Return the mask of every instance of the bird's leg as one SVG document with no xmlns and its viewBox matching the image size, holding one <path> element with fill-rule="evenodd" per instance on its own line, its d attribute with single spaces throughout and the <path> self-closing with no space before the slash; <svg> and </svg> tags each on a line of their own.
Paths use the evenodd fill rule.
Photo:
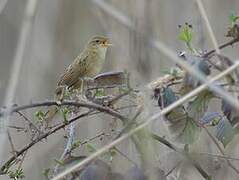
<svg viewBox="0 0 239 180">
<path fill-rule="evenodd" d="M 79 92 L 77 96 L 77 97 L 79 101 L 84 101 L 82 102 L 88 101 L 86 96 L 85 95 L 84 87 L 85 83 L 85 79 L 84 78 L 80 78 L 79 81 L 80 81 L 80 85 Z"/>
<path fill-rule="evenodd" d="M 54 99 L 58 102 L 55 102 L 59 105 L 60 105 L 64 98 L 64 95 L 66 88 L 65 86 L 58 86 L 55 91 L 55 95 Z"/>
<path fill-rule="evenodd" d="M 85 77 L 83 78 L 85 82 L 93 82 L 94 80 L 94 78 L 89 77 Z"/>
</svg>

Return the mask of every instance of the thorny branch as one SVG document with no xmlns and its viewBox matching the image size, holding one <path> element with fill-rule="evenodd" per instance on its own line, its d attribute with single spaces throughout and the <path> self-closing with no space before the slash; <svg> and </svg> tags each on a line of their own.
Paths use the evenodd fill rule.
<svg viewBox="0 0 239 180">
<path fill-rule="evenodd" d="M 218 47 L 220 48 L 218 49 L 223 49 L 229 46 L 234 46 L 232 45 L 239 42 L 239 39 L 233 39 L 225 43 L 224 43 Z M 213 54 L 213 52 L 214 54 L 216 50 L 214 49 L 212 50 L 211 50 L 202 55 L 202 57 L 207 58 Z"/>
<path fill-rule="evenodd" d="M 34 103 L 32 104 L 15 107 L 11 108 L 11 114 L 15 112 L 38 107 L 47 106 L 68 106 L 83 107 L 91 109 L 94 109 L 99 111 L 104 112 L 111 115 L 116 117 L 122 120 L 122 121 L 126 121 L 127 119 L 119 113 L 112 109 L 108 107 L 103 106 L 96 104 L 84 102 L 67 101 L 63 101 L 60 105 L 57 101 L 46 101 L 44 102 Z M 2 112 L 1 111 L 0 116 L 3 116 L 4 114 L 4 112 Z"/>
<path fill-rule="evenodd" d="M 50 135 L 58 131 L 59 130 L 64 128 L 75 121 L 86 116 L 93 115 L 93 111 L 97 110 L 113 116 L 114 117 L 118 118 L 123 121 L 127 121 L 127 118 L 122 115 L 114 110 L 108 107 L 106 107 L 99 105 L 91 103 L 83 103 L 71 101 L 63 101 L 60 105 L 56 103 L 58 102 L 52 101 L 47 101 L 45 102 L 37 103 L 11 108 L 11 113 L 16 112 L 18 112 L 22 110 L 27 109 L 44 106 L 54 106 L 52 105 L 60 106 L 64 106 L 69 105 L 67 106 L 85 107 L 91 109 L 92 109 L 85 113 L 79 115 L 71 119 L 66 123 L 63 123 L 50 130 L 46 133 L 41 135 L 26 146 L 24 147 L 20 150 L 16 152 L 16 156 L 11 157 L 2 167 L 0 170 L 0 174 L 4 174 L 7 172 L 5 171 L 16 159 L 16 157 L 18 157 L 33 146 Z M 5 115 L 2 112 L 1 115 Z"/>
<path fill-rule="evenodd" d="M 41 135 L 37 138 L 24 147 L 20 150 L 16 152 L 17 157 L 21 156 L 21 155 L 33 146 L 44 139 L 61 129 L 65 128 L 68 125 L 79 119 L 87 116 L 91 114 L 92 112 L 93 111 L 88 111 L 88 112 L 81 114 L 76 117 L 73 118 L 68 121 L 68 124 L 65 123 L 61 124 L 47 132 L 47 133 Z M 9 166 L 16 160 L 16 156 L 12 156 L 1 168 L 0 170 L 0 174 L 5 174 Z"/>
</svg>

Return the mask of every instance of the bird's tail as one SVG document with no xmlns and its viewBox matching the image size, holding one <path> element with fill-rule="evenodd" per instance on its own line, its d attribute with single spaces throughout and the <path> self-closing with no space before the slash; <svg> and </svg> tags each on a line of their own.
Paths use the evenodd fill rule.
<svg viewBox="0 0 239 180">
<path fill-rule="evenodd" d="M 57 106 L 51 106 L 46 113 L 45 119 L 47 127 L 48 127 L 49 123 L 53 120 L 54 116 L 57 114 L 58 110 Z M 61 102 L 63 99 L 64 92 L 64 88 L 60 86 L 58 86 L 55 91 L 54 99 L 57 101 Z"/>
<path fill-rule="evenodd" d="M 49 123 L 53 120 L 54 116 L 57 114 L 58 110 L 57 106 L 51 106 L 46 113 L 46 115 L 45 119 L 47 127 L 48 127 Z"/>
</svg>

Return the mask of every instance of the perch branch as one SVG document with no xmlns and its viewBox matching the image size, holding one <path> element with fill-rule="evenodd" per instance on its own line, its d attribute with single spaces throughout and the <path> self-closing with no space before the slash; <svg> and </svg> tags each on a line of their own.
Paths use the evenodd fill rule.
<svg viewBox="0 0 239 180">
<path fill-rule="evenodd" d="M 108 107 L 103 106 L 96 104 L 83 102 L 69 101 L 64 101 L 60 104 L 57 103 L 57 101 L 46 101 L 44 102 L 34 103 L 26 105 L 16 107 L 12 107 L 10 111 L 11 114 L 18 111 L 22 111 L 22 110 L 34 108 L 44 106 L 68 106 L 83 107 L 91 109 L 93 109 L 109 114 L 122 120 L 122 121 L 126 121 L 127 119 L 119 113 Z M 4 112 L 2 112 L 1 114 L 0 112 L 0 116 L 3 116 L 4 114 Z"/>
<path fill-rule="evenodd" d="M 61 106 L 67 105 L 79 107 L 86 107 L 92 109 L 85 113 L 81 114 L 80 115 L 76 117 L 71 119 L 66 123 L 61 124 L 52 129 L 46 133 L 41 135 L 36 139 L 34 140 L 24 147 L 19 151 L 16 152 L 17 157 L 19 157 L 21 155 L 26 151 L 39 142 L 44 139 L 51 135 L 59 130 L 64 128 L 75 121 L 79 119 L 89 115 L 93 115 L 95 113 L 91 113 L 95 110 L 97 110 L 113 116 L 114 117 L 118 118 L 123 121 L 125 121 L 128 119 L 119 113 L 107 107 L 102 106 L 90 103 L 79 103 L 72 101 L 63 101 L 61 104 Z M 11 113 L 19 111 L 26 109 L 38 107 L 42 106 L 46 106 L 59 105 L 54 101 L 48 101 L 46 102 L 35 103 L 33 104 L 27 105 L 11 108 Z M 1 168 L 0 170 L 0 174 L 4 174 L 6 173 L 5 170 L 16 160 L 16 156 L 12 156 Z"/>
<path fill-rule="evenodd" d="M 239 39 L 234 39 L 230 40 L 230 41 L 223 44 L 219 46 L 219 49 L 221 49 L 225 48 L 229 46 L 231 46 L 236 43 L 239 42 Z M 214 49 L 211 50 L 202 55 L 202 57 L 206 58 L 210 56 L 212 54 L 216 52 L 216 50 Z"/>
</svg>

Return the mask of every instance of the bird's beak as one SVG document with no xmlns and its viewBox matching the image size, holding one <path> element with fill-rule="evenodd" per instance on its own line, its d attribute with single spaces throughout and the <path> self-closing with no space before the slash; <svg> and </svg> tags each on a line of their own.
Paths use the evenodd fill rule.
<svg viewBox="0 0 239 180">
<path fill-rule="evenodd" d="M 104 47 L 108 47 L 114 45 L 108 41 L 106 41 L 101 45 Z"/>
<path fill-rule="evenodd" d="M 108 46 L 113 46 L 113 44 L 108 42 L 107 45 Z"/>
</svg>

